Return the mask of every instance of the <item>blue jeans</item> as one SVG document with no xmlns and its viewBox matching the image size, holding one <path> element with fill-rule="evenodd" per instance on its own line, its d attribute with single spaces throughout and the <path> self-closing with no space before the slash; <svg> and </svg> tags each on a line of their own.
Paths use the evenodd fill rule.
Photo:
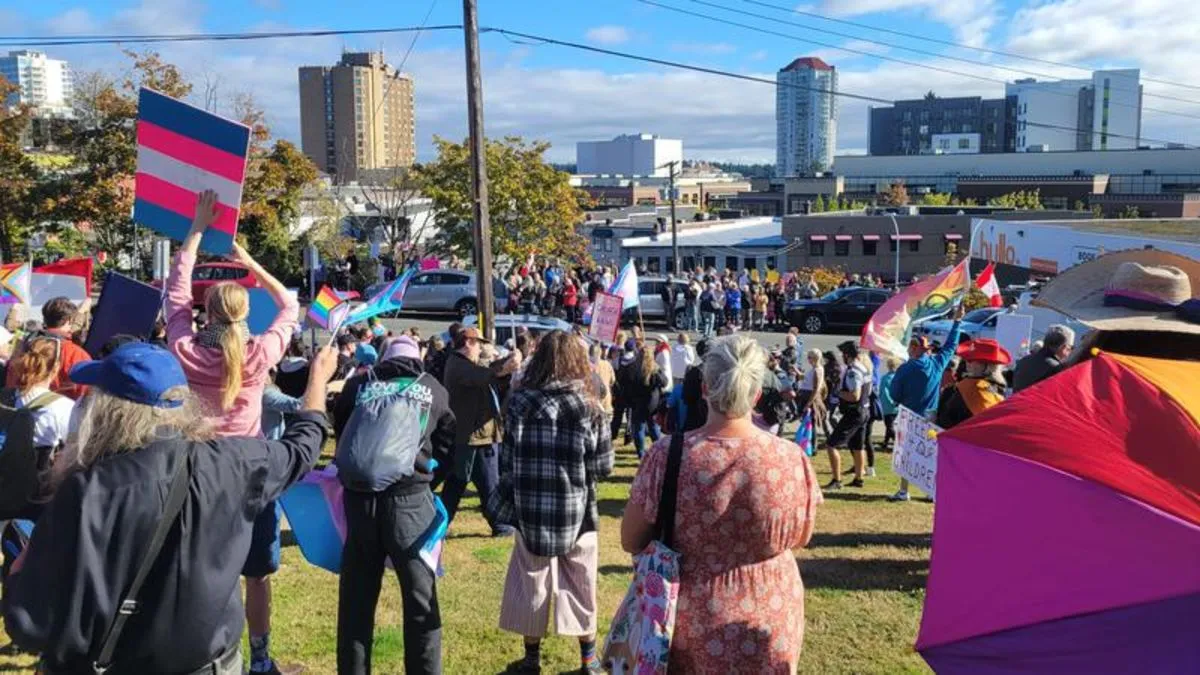
<svg viewBox="0 0 1200 675">
<path fill-rule="evenodd" d="M 716 314 L 713 312 L 703 312 L 702 317 L 703 321 L 701 331 L 705 337 L 712 337 L 715 332 L 715 320 Z"/>
<path fill-rule="evenodd" d="M 661 435 L 661 431 L 649 412 L 636 409 L 631 409 L 630 423 L 631 431 L 637 456 L 641 458 L 644 454 L 646 447 L 646 437 L 648 433 L 652 442 L 658 441 Z"/>
<path fill-rule="evenodd" d="M 485 518 L 492 527 L 494 532 L 502 532 L 509 528 L 495 522 L 494 515 L 487 508 L 488 498 L 498 485 L 499 478 L 498 457 L 492 446 L 460 446 L 456 448 L 454 460 L 455 464 L 453 472 L 447 479 L 443 488 L 441 497 L 448 514 L 449 519 L 453 521 L 469 482 L 474 483 Z"/>
</svg>

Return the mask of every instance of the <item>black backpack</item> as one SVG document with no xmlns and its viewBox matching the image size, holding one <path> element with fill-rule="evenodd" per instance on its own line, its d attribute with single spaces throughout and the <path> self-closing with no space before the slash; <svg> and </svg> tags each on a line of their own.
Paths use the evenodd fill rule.
<svg viewBox="0 0 1200 675">
<path fill-rule="evenodd" d="M 18 409 L 16 405 L 17 392 L 11 388 L 0 392 L 0 520 L 16 518 L 40 491 L 40 475 L 48 469 L 54 448 L 37 448 L 34 444 L 34 412 L 60 398 L 59 394 L 47 392 L 37 397 L 27 405 Z"/>
</svg>

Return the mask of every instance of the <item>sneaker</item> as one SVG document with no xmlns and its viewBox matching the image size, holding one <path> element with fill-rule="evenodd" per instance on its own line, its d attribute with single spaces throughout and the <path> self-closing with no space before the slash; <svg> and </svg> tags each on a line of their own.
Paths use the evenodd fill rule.
<svg viewBox="0 0 1200 675">
<path fill-rule="evenodd" d="M 850 488 L 860 488 L 864 487 L 864 483 L 862 479 L 856 479 L 847 484 Z"/>
<path fill-rule="evenodd" d="M 851 475 L 855 473 L 855 469 L 853 468 L 849 468 L 843 472 L 843 475 Z"/>
<path fill-rule="evenodd" d="M 302 665 L 292 664 L 281 665 L 277 662 L 273 662 L 270 670 L 265 671 L 265 675 L 300 675 L 306 671 L 306 667 Z"/>
<path fill-rule="evenodd" d="M 609 671 L 606 670 L 598 659 L 594 659 L 586 665 L 581 667 L 579 671 L 580 675 L 598 675 L 605 674 Z"/>
<path fill-rule="evenodd" d="M 502 526 L 494 529 L 491 535 L 494 538 L 505 538 L 514 536 L 516 529 L 510 526 Z"/>
<path fill-rule="evenodd" d="M 893 502 L 906 502 L 910 501 L 910 497 L 908 493 L 904 491 L 899 491 L 888 498 L 888 501 Z"/>
<path fill-rule="evenodd" d="M 827 491 L 836 491 L 841 490 L 843 486 L 839 480 L 833 480 L 822 488 Z"/>
<path fill-rule="evenodd" d="M 868 467 L 865 471 L 865 477 L 876 477 L 876 472 L 874 467 Z"/>
</svg>

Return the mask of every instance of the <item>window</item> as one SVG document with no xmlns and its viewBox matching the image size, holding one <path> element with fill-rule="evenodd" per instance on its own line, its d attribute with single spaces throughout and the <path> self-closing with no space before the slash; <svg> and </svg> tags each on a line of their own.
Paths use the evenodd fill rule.
<svg viewBox="0 0 1200 675">
<path fill-rule="evenodd" d="M 610 238 L 604 240 L 604 251 L 610 253 L 612 252 L 613 246 L 613 240 Z"/>
<path fill-rule="evenodd" d="M 696 264 L 695 257 L 693 256 L 684 256 L 681 261 L 682 268 L 689 271 L 694 269 Z"/>
<path fill-rule="evenodd" d="M 855 292 L 849 293 L 843 296 L 844 302 L 851 304 L 865 304 L 869 301 L 871 294 L 865 291 L 857 291 Z"/>
<path fill-rule="evenodd" d="M 919 252 L 920 246 L 920 240 L 915 239 L 908 241 L 908 251 L 914 253 Z"/>
<path fill-rule="evenodd" d="M 873 241 L 862 241 L 862 255 L 867 256 L 877 256 L 877 241 L 871 240 Z"/>
<path fill-rule="evenodd" d="M 716 256 L 705 256 L 703 259 L 703 265 L 706 270 L 711 268 L 715 268 L 716 264 Z"/>
<path fill-rule="evenodd" d="M 744 269 L 748 271 L 757 268 L 757 259 L 754 257 L 745 257 L 744 260 Z"/>
<path fill-rule="evenodd" d="M 850 250 L 850 241 L 843 241 L 839 240 L 834 242 L 834 255 L 837 257 L 848 257 Z"/>
<path fill-rule="evenodd" d="M 868 300 L 870 304 L 877 304 L 882 305 L 888 300 L 889 296 L 888 292 L 878 291 L 872 291 Z"/>
<path fill-rule="evenodd" d="M 208 267 L 199 267 L 194 269 L 192 276 L 193 281 L 207 281 L 212 279 L 214 268 Z"/>
<path fill-rule="evenodd" d="M 927 134 L 929 131 L 929 126 L 927 125 L 920 125 L 919 128 L 919 133 L 922 134 Z"/>
<path fill-rule="evenodd" d="M 767 256 L 766 262 L 768 270 L 775 270 L 778 268 L 777 263 L 777 256 Z"/>
<path fill-rule="evenodd" d="M 898 242 L 892 238 L 889 242 L 889 253 L 896 253 L 898 249 Z"/>
<path fill-rule="evenodd" d="M 677 271 L 674 268 L 674 256 L 665 256 L 665 266 L 667 274 L 673 274 Z"/>
<path fill-rule="evenodd" d="M 729 270 L 734 270 L 735 272 L 738 268 L 738 264 L 739 260 L 737 256 L 727 256 L 725 259 L 725 268 Z"/>
<path fill-rule="evenodd" d="M 809 246 L 809 253 L 810 257 L 823 257 L 825 254 L 825 242 L 821 241 L 810 241 Z"/>
<path fill-rule="evenodd" d="M 970 139 L 963 138 L 958 140 L 958 149 L 965 150 L 970 148 Z"/>
<path fill-rule="evenodd" d="M 657 274 L 661 273 L 661 265 L 659 256 L 647 257 L 647 264 L 646 268 L 648 273 L 653 274 Z"/>
<path fill-rule="evenodd" d="M 409 283 L 414 286 L 431 286 L 436 284 L 438 275 L 436 274 L 424 274 L 413 277 Z"/>
</svg>

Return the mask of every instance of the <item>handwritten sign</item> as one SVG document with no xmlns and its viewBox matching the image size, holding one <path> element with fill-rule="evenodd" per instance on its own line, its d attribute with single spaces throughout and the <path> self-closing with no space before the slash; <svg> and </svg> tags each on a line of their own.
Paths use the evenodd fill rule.
<svg viewBox="0 0 1200 675">
<path fill-rule="evenodd" d="M 896 441 L 892 459 L 894 472 L 928 494 L 931 499 L 935 499 L 937 458 L 937 435 L 943 430 L 906 407 L 900 406 L 895 424 Z"/>
<path fill-rule="evenodd" d="M 589 336 L 602 342 L 610 343 L 614 341 L 619 328 L 620 320 L 623 308 L 623 297 L 601 292 L 596 295 L 592 310 L 591 323 L 589 327 Z"/>
<path fill-rule="evenodd" d="M 1014 360 L 1019 359 L 1028 354 L 1030 350 L 1033 321 L 1033 317 L 1028 315 L 1002 314 L 997 319 L 995 336 L 997 342 L 1009 352 Z"/>
</svg>

